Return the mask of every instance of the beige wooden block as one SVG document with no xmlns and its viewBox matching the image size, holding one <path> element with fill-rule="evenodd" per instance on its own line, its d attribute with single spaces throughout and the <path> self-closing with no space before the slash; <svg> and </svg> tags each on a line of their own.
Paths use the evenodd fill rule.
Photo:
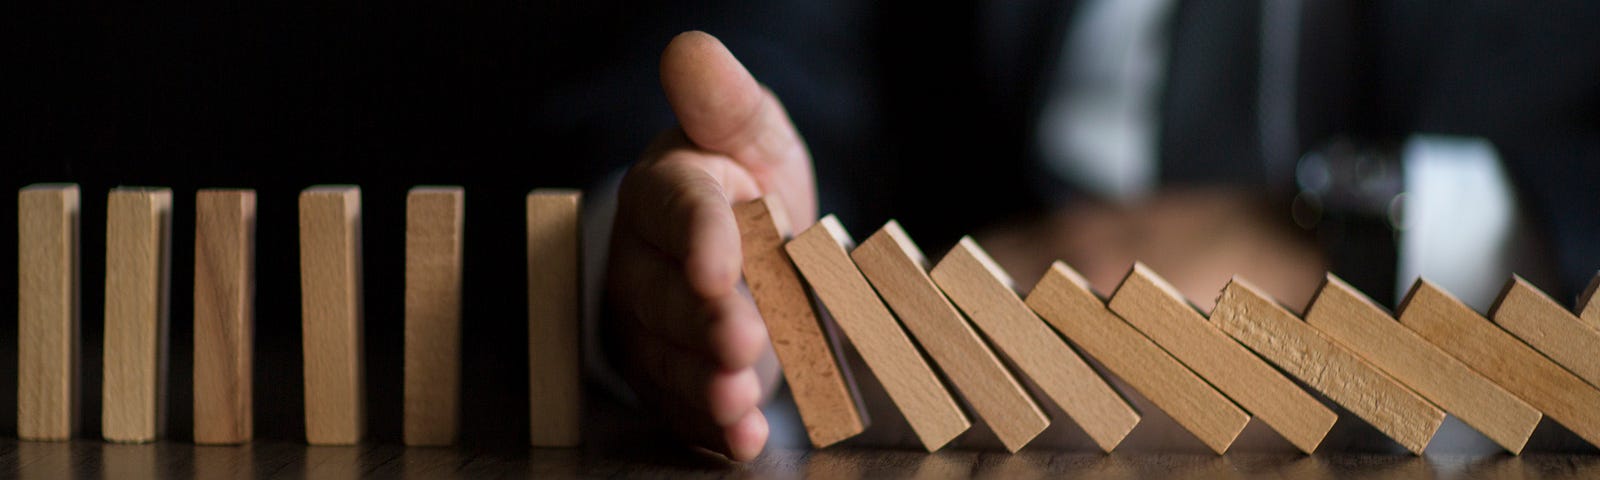
<svg viewBox="0 0 1600 480">
<path fill-rule="evenodd" d="M 1492 320 L 1500 326 L 1593 386 L 1600 386 L 1600 331 L 1583 324 L 1580 319 L 1547 295 L 1519 276 L 1514 276 L 1500 297 Z"/>
<path fill-rule="evenodd" d="M 573 190 L 540 189 L 532 192 L 526 197 L 529 321 L 531 444 L 543 447 L 574 447 L 581 442 L 582 398 L 581 368 L 579 352 L 581 315 L 580 280 L 580 211 L 581 193 Z"/>
<path fill-rule="evenodd" d="M 916 435 L 928 451 L 937 450 L 968 429 L 970 422 L 885 306 L 847 253 L 854 243 L 837 219 L 829 215 L 784 245 L 795 265 L 823 303 L 847 338 L 854 344 L 867 366 L 882 384 L 889 397 L 904 415 Z"/>
<path fill-rule="evenodd" d="M 404 374 L 403 442 L 408 445 L 451 445 L 458 437 L 461 358 L 462 259 L 464 208 L 464 190 L 459 187 L 415 187 L 407 195 L 406 232 Z"/>
<path fill-rule="evenodd" d="M 118 187 L 109 192 L 107 210 L 102 422 L 103 438 L 116 442 L 152 442 L 164 433 L 166 384 L 167 341 L 169 326 L 169 307 L 171 192 L 165 188 Z"/>
<path fill-rule="evenodd" d="M 1304 321 L 1486 436 L 1510 452 L 1520 453 L 1542 416 L 1537 410 L 1403 326 L 1368 298 L 1330 273 L 1316 297 L 1320 307 L 1308 313 Z M 1410 298 L 1423 288 L 1436 288 L 1420 278 L 1401 305 L 1404 311 Z M 1410 306 L 1420 314 L 1422 309 L 1437 308 L 1438 303 Z"/>
<path fill-rule="evenodd" d="M 253 435 L 252 417 L 254 313 L 254 242 L 256 218 L 256 196 L 253 190 L 204 189 L 196 193 L 193 330 L 194 334 L 193 433 L 195 444 L 232 444 L 249 442 Z"/>
<path fill-rule="evenodd" d="M 837 357 L 813 308 L 813 304 L 783 246 L 792 233 L 784 208 L 776 197 L 769 196 L 733 206 L 741 232 L 744 278 L 764 322 L 812 445 L 819 449 L 862 433 L 867 424 L 856 398 L 846 380 Z"/>
<path fill-rule="evenodd" d="M 313 186 L 302 192 L 299 199 L 301 282 L 302 289 L 305 416 L 307 442 L 314 445 L 349 445 L 358 443 L 364 435 L 366 419 L 364 404 L 365 390 L 362 271 L 361 206 L 359 186 Z"/>
<path fill-rule="evenodd" d="M 1443 422 L 1445 414 L 1420 396 L 1290 313 L 1252 285 L 1235 277 L 1223 290 L 1211 319 L 1218 327 L 1285 371 L 1318 390 L 1415 454 L 1421 454 Z M 1323 296 L 1310 306 L 1309 315 L 1335 315 L 1350 306 L 1333 303 L 1337 298 Z"/>
<path fill-rule="evenodd" d="M 1055 262 L 1027 297 L 1026 303 L 1043 319 L 1113 373 L 1142 394 L 1219 455 L 1225 452 L 1249 422 L 1249 415 L 1166 351 L 1109 310 L 1081 275 L 1062 262 Z"/>
<path fill-rule="evenodd" d="M 18 437 L 24 440 L 68 440 L 76 432 L 79 419 L 80 397 L 80 312 L 79 229 L 80 193 L 76 184 L 34 184 L 21 189 L 18 194 L 18 350 L 19 360 L 18 397 Z"/>
<path fill-rule="evenodd" d="M 1021 372 L 1029 378 L 1058 406 L 1071 417 L 1102 450 L 1108 452 L 1115 448 L 1139 422 L 1141 416 L 1127 402 L 1022 301 L 1015 291 L 1011 277 L 970 237 L 965 237 L 931 270 L 931 277 L 948 297 Z"/>
<path fill-rule="evenodd" d="M 1579 302 L 1575 311 L 1579 313 L 1579 318 L 1588 326 L 1595 329 L 1600 329 L 1600 301 L 1596 301 L 1599 296 L 1596 292 L 1600 292 L 1600 271 L 1595 276 L 1580 297 Z"/>
<path fill-rule="evenodd" d="M 892 220 L 850 253 L 858 267 L 883 299 L 959 392 L 990 427 L 1008 450 L 1017 452 L 1048 426 L 1050 420 L 929 277 L 927 271 L 930 265 L 928 259 L 896 222 Z"/>
<path fill-rule="evenodd" d="M 1412 291 L 1399 314 L 1400 322 L 1427 340 L 1592 444 L 1600 446 L 1600 400 L 1600 392 L 1489 321 L 1449 294 L 1424 283 Z M 1490 315 L 1498 315 L 1498 301 Z"/>
</svg>

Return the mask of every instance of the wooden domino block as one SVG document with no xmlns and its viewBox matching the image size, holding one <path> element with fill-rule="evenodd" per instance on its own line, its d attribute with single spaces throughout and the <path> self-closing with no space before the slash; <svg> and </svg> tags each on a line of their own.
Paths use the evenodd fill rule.
<svg viewBox="0 0 1600 480">
<path fill-rule="evenodd" d="M 252 417 L 254 313 L 254 242 L 256 211 L 256 196 L 253 190 L 208 190 L 197 191 L 195 207 L 194 305 L 193 430 L 194 442 L 200 444 L 232 444 L 248 442 L 254 434 Z"/>
<path fill-rule="evenodd" d="M 79 228 L 80 194 L 76 184 L 36 184 L 21 189 L 18 194 L 18 333 L 19 363 L 17 427 L 19 437 L 24 440 L 67 440 L 76 432 L 79 419 L 80 352 Z"/>
<path fill-rule="evenodd" d="M 837 219 L 830 214 L 785 245 L 786 251 L 846 336 L 854 345 L 868 367 L 882 384 L 889 397 L 904 415 L 916 435 L 928 451 L 935 451 L 971 427 L 970 422 L 893 317 L 847 253 L 854 243 Z"/>
<path fill-rule="evenodd" d="M 1170 285 L 1141 263 L 1136 263 L 1109 300 L 1109 308 L 1250 413 L 1273 429 L 1303 452 L 1313 452 L 1337 420 L 1337 415 L 1295 384 L 1213 325 Z"/>
<path fill-rule="evenodd" d="M 418 187 L 410 190 L 407 197 L 406 231 L 403 441 L 408 445 L 451 445 L 457 440 L 459 421 L 463 223 L 464 215 L 464 190 L 459 187 Z"/>
<path fill-rule="evenodd" d="M 1304 321 L 1486 436 L 1513 454 L 1520 453 L 1542 416 L 1537 410 L 1403 326 L 1368 298 L 1337 277 L 1329 274 L 1316 297 L 1317 308 L 1308 312 Z M 1418 309 L 1437 308 L 1437 303 L 1428 302 L 1407 306 L 1420 288 L 1436 288 L 1420 278 L 1402 303 L 1402 309 Z"/>
<path fill-rule="evenodd" d="M 1600 331 L 1583 324 L 1580 319 L 1572 314 L 1554 300 L 1519 276 L 1514 276 L 1499 299 L 1492 320 L 1500 326 L 1593 386 L 1600 386 Z"/>
<path fill-rule="evenodd" d="M 1218 455 L 1225 452 L 1250 420 L 1249 415 L 1167 352 L 1110 311 L 1081 275 L 1062 262 L 1055 262 L 1027 297 L 1026 302 L 1041 318 L 1164 411 Z"/>
<path fill-rule="evenodd" d="M 1600 445 L 1600 392 L 1489 321 L 1449 294 L 1428 284 L 1423 284 L 1414 289 L 1399 313 L 1400 323 L 1529 404 L 1593 445 Z M 1491 311 L 1491 316 L 1498 315 L 1500 306 L 1498 301 Z"/>
<path fill-rule="evenodd" d="M 1069 416 L 1104 451 L 1108 452 L 1115 448 L 1139 422 L 1140 416 L 1118 393 L 1031 310 L 1015 292 L 1012 280 L 972 238 L 965 237 L 931 270 L 931 277 L 943 291 L 983 332 L 1000 352 L 1008 358 Z"/>
<path fill-rule="evenodd" d="M 105 440 L 117 442 L 149 442 L 163 435 L 165 421 L 166 365 L 169 306 L 171 191 L 164 188 L 119 187 L 109 192 L 107 209 L 102 430 Z"/>
<path fill-rule="evenodd" d="M 1579 302 L 1575 311 L 1579 313 L 1579 318 L 1588 326 L 1595 329 L 1600 329 L 1600 301 L 1596 301 L 1600 290 L 1600 273 L 1597 273 L 1580 297 Z"/>
<path fill-rule="evenodd" d="M 867 422 L 844 374 L 795 268 L 782 246 L 792 233 L 784 208 L 776 197 L 769 196 L 736 205 L 733 209 L 741 231 L 744 279 L 764 321 L 812 446 L 822 448 L 859 434 L 866 428 Z"/>
<path fill-rule="evenodd" d="M 532 192 L 526 197 L 529 325 L 531 444 L 542 447 L 571 447 L 581 443 L 582 397 L 581 368 L 579 352 L 581 315 L 580 280 L 580 211 L 581 193 L 571 190 L 540 189 Z"/>
<path fill-rule="evenodd" d="M 959 392 L 972 406 L 978 416 L 986 422 L 1009 451 L 1018 451 L 1048 426 L 1050 420 L 928 276 L 929 261 L 896 222 L 891 221 L 850 253 L 858 268 Z"/>
<path fill-rule="evenodd" d="M 1444 421 L 1445 414 L 1417 394 L 1288 312 L 1254 286 L 1235 278 L 1225 287 L 1210 319 L 1221 329 L 1279 367 L 1346 408 L 1415 454 L 1421 454 Z M 1335 315 L 1350 306 L 1335 303 L 1338 298 L 1317 298 L 1308 311 L 1308 315 Z"/>
<path fill-rule="evenodd" d="M 299 200 L 300 255 L 302 297 L 302 327 L 306 436 L 308 443 L 315 445 L 347 445 L 359 443 L 365 431 L 364 387 L 361 211 L 360 188 L 353 186 L 315 186 L 302 191 Z"/>
</svg>

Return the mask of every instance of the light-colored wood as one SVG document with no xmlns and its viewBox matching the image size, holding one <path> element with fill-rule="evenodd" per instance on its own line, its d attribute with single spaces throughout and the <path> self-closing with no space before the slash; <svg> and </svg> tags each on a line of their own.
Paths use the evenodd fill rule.
<svg viewBox="0 0 1600 480">
<path fill-rule="evenodd" d="M 531 443 L 542 447 L 574 447 L 581 442 L 582 398 L 581 368 L 579 355 L 581 314 L 580 283 L 580 211 L 581 193 L 573 190 L 540 189 L 532 192 L 526 197 L 529 318 Z"/>
<path fill-rule="evenodd" d="M 366 415 L 364 406 L 365 390 L 362 272 L 361 206 L 359 186 L 313 186 L 301 192 L 299 210 L 304 380 L 306 439 L 312 445 L 348 445 L 358 443 L 364 435 Z"/>
<path fill-rule="evenodd" d="M 965 237 L 931 270 L 931 277 L 956 306 L 960 308 L 1004 356 L 1017 366 L 1021 374 L 1028 377 L 1104 451 L 1108 452 L 1115 448 L 1141 420 L 1138 412 L 1130 405 L 1046 324 L 1032 312 L 1016 293 L 1011 279 L 971 237 Z"/>
<path fill-rule="evenodd" d="M 18 400 L 18 436 L 24 440 L 67 440 L 77 431 L 80 404 L 80 310 L 79 231 L 80 193 L 76 184 L 36 184 L 21 189 L 18 194 L 18 351 L 19 359 Z"/>
<path fill-rule="evenodd" d="M 194 280 L 194 322 L 193 437 L 197 444 L 233 444 L 249 442 L 253 435 L 252 417 L 254 313 L 254 243 L 256 216 L 256 196 L 253 190 L 206 189 L 196 193 Z"/>
<path fill-rule="evenodd" d="M 837 219 L 830 215 L 798 235 L 784 246 L 792 260 L 849 340 L 854 344 L 867 366 L 882 384 L 889 397 L 903 414 L 914 432 L 928 451 L 937 450 L 968 429 L 970 422 L 885 306 L 847 253 L 854 243 Z"/>
<path fill-rule="evenodd" d="M 1593 386 L 1600 386 L 1600 331 L 1588 326 L 1547 295 L 1519 276 L 1514 276 L 1500 297 L 1493 321 L 1551 359 Z"/>
<path fill-rule="evenodd" d="M 1600 444 L 1600 392 L 1489 321 L 1449 294 L 1425 284 L 1411 292 L 1399 315 L 1400 323 L 1543 413 L 1593 445 Z M 1497 303 L 1491 315 L 1500 307 Z"/>
<path fill-rule="evenodd" d="M 770 196 L 736 205 L 734 211 L 742 236 L 743 274 L 748 288 L 764 321 L 809 438 L 814 447 L 822 448 L 859 434 L 867 427 L 858 400 L 847 383 L 838 359 L 813 308 L 813 304 L 783 246 L 792 233 L 784 208 L 777 198 Z"/>
<path fill-rule="evenodd" d="M 1283 370 L 1318 390 L 1415 454 L 1421 454 L 1444 421 L 1445 414 L 1420 396 L 1290 313 L 1254 286 L 1236 277 L 1225 287 L 1210 318 L 1221 329 Z M 1310 308 L 1310 315 L 1331 315 L 1349 309 L 1349 305 L 1338 304 L 1336 298 L 1317 298 Z"/>
<path fill-rule="evenodd" d="M 461 357 L 461 321 L 464 190 L 459 187 L 418 187 L 410 190 L 407 197 L 406 230 L 405 299 L 403 443 L 414 446 L 440 446 L 454 444 L 458 437 Z"/>
<path fill-rule="evenodd" d="M 1026 302 L 1041 318 L 1164 411 L 1209 448 L 1220 455 L 1225 452 L 1249 422 L 1250 416 L 1221 393 L 1136 329 L 1110 311 L 1081 275 L 1062 262 L 1055 262 L 1027 297 Z"/>
<path fill-rule="evenodd" d="M 164 433 L 165 414 L 167 345 L 169 314 L 171 191 L 165 188 L 118 187 L 109 192 L 107 209 L 102 426 L 103 438 L 116 442 L 146 442 L 155 440 Z"/>
<path fill-rule="evenodd" d="M 1600 329 L 1600 301 L 1596 301 L 1600 290 L 1600 271 L 1596 275 L 1581 295 L 1575 310 L 1578 314 L 1583 323 L 1594 329 Z"/>
<path fill-rule="evenodd" d="M 1321 307 L 1307 314 L 1304 321 L 1486 436 L 1513 454 L 1520 453 L 1542 416 L 1537 410 L 1403 326 L 1368 298 L 1337 277 L 1329 274 L 1317 297 Z M 1436 288 L 1420 278 L 1408 298 L 1422 288 Z M 1425 303 L 1414 309 L 1435 308 Z"/>
<path fill-rule="evenodd" d="M 989 426 L 1009 451 L 1018 451 L 1048 426 L 1050 420 L 929 277 L 927 270 L 930 265 L 928 259 L 896 222 L 892 220 L 850 253 L 861 272 L 958 391 Z"/>
</svg>

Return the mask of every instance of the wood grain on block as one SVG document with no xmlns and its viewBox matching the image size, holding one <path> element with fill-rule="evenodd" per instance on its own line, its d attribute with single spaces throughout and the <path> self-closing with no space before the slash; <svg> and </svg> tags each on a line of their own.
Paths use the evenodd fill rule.
<svg viewBox="0 0 1600 480">
<path fill-rule="evenodd" d="M 1048 426 L 1051 421 L 928 276 L 929 261 L 897 223 L 891 221 L 850 253 L 859 269 L 956 389 L 991 428 L 1009 451 L 1018 451 Z"/>
<path fill-rule="evenodd" d="M 164 433 L 169 302 L 171 191 L 165 188 L 118 187 L 108 194 L 106 244 L 105 309 L 102 432 L 106 440 L 118 442 L 145 442 L 154 440 Z"/>
<path fill-rule="evenodd" d="M 1368 298 L 1337 277 L 1329 274 L 1317 297 L 1318 308 L 1308 311 L 1304 321 L 1486 436 L 1513 454 L 1522 450 L 1542 416 L 1537 410 L 1403 326 Z M 1420 278 L 1408 298 L 1422 288 L 1435 288 Z M 1436 308 L 1425 304 L 1410 307 L 1414 309 Z"/>
<path fill-rule="evenodd" d="M 1588 326 L 1554 300 L 1519 276 L 1514 276 L 1500 297 L 1492 320 L 1500 326 L 1593 386 L 1600 386 L 1600 331 Z"/>
<path fill-rule="evenodd" d="M 1000 352 L 1008 358 L 1058 406 L 1071 417 L 1102 450 L 1108 452 L 1115 448 L 1139 422 L 1141 416 L 1127 402 L 1022 301 L 1015 291 L 1012 280 L 972 238 L 965 237 L 931 270 L 931 277 L 956 306 L 960 308 L 983 332 Z"/>
<path fill-rule="evenodd" d="M 1169 284 L 1141 263 L 1136 263 L 1110 299 L 1109 308 L 1254 416 L 1270 427 L 1303 452 L 1313 452 L 1337 420 L 1337 415 L 1291 381 L 1213 325 Z"/>
<path fill-rule="evenodd" d="M 1400 323 L 1543 413 L 1593 445 L 1600 444 L 1600 392 L 1486 319 L 1449 294 L 1428 284 L 1422 284 L 1413 290 L 1399 312 Z M 1490 314 L 1495 315 L 1499 307 L 1498 303 Z"/>
<path fill-rule="evenodd" d="M 1039 316 L 1109 370 L 1142 394 L 1219 455 L 1225 452 L 1249 422 L 1249 415 L 1175 358 L 1109 310 L 1081 275 L 1062 262 L 1055 262 L 1027 297 L 1026 302 Z"/>
<path fill-rule="evenodd" d="M 80 192 L 76 184 L 36 184 L 21 189 L 18 194 L 18 346 L 19 363 L 17 429 L 22 440 L 67 440 L 76 432 L 79 420 L 80 394 L 80 299 L 79 242 Z"/>
<path fill-rule="evenodd" d="M 531 444 L 543 447 L 571 447 L 581 443 L 582 397 L 580 346 L 581 304 L 580 291 L 581 193 L 574 190 L 540 189 L 530 193 L 526 199 L 529 325 Z"/>
<path fill-rule="evenodd" d="M 193 317 L 194 364 L 193 369 L 193 434 L 195 442 L 201 444 L 233 444 L 247 442 L 253 437 L 252 402 L 253 383 L 254 293 L 254 243 L 256 212 L 256 196 L 253 190 L 205 189 L 196 193 Z"/>
<path fill-rule="evenodd" d="M 353 186 L 315 186 L 302 191 L 299 201 L 300 255 L 302 298 L 302 336 L 304 356 L 304 381 L 306 439 L 312 445 L 346 445 L 359 443 L 365 431 L 363 334 L 362 251 L 360 188 Z"/>
<path fill-rule="evenodd" d="M 789 256 L 878 380 L 882 383 L 888 396 L 904 415 L 913 431 L 928 451 L 937 450 L 968 429 L 970 422 L 851 259 L 848 252 L 854 242 L 835 217 L 829 215 L 784 245 Z"/>
<path fill-rule="evenodd" d="M 1412 452 L 1420 455 L 1443 422 L 1445 414 L 1420 396 L 1296 317 L 1252 285 L 1235 278 L 1225 287 L 1210 318 L 1218 327 L 1280 368 L 1321 392 Z M 1326 315 L 1348 306 L 1327 303 L 1330 299 L 1318 299 L 1311 307 L 1316 315 Z"/>
<path fill-rule="evenodd" d="M 1600 329 L 1600 301 L 1597 301 L 1597 292 L 1600 292 L 1600 271 L 1595 276 L 1580 297 L 1579 302 L 1575 311 L 1579 313 L 1579 318 L 1588 326 L 1595 329 Z"/>
<path fill-rule="evenodd" d="M 733 209 L 741 231 L 744 279 L 764 321 L 812 446 L 822 448 L 861 433 L 867 427 L 858 402 L 846 380 L 834 351 L 813 308 L 813 304 L 783 246 L 792 233 L 784 208 L 776 197 L 769 196 L 736 205 Z"/>
<path fill-rule="evenodd" d="M 407 197 L 406 229 L 403 439 L 406 445 L 451 445 L 458 436 L 461 357 L 461 322 L 464 191 L 459 187 L 418 187 L 410 190 Z"/>
</svg>

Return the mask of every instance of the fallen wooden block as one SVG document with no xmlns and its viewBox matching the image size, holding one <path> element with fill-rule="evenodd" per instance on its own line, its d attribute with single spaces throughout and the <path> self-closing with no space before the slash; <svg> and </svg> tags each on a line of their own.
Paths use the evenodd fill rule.
<svg viewBox="0 0 1600 480">
<path fill-rule="evenodd" d="M 1579 302 L 1575 311 L 1579 313 L 1579 318 L 1588 326 L 1595 329 L 1600 329 L 1600 301 L 1596 301 L 1599 296 L 1596 292 L 1600 292 L 1600 273 L 1597 273 L 1580 297 Z"/>
<path fill-rule="evenodd" d="M 1586 325 L 1554 300 L 1519 276 L 1514 276 L 1499 299 L 1492 320 L 1500 326 L 1593 386 L 1600 386 L 1600 331 Z"/>
<path fill-rule="evenodd" d="M 80 403 L 80 283 L 79 243 L 80 193 L 76 184 L 34 184 L 21 189 L 18 194 L 18 392 L 17 429 L 19 438 L 26 440 L 68 440 L 78 428 Z"/>
<path fill-rule="evenodd" d="M 254 328 L 254 243 L 256 212 L 256 196 L 253 190 L 204 189 L 196 193 L 193 333 L 194 352 L 193 381 L 193 436 L 196 444 L 233 444 L 249 442 L 253 435 L 252 381 Z"/>
<path fill-rule="evenodd" d="M 165 188 L 118 187 L 108 194 L 106 245 L 105 309 L 102 434 L 106 440 L 117 442 L 152 442 L 164 433 L 165 414 L 167 337 L 169 328 L 169 306 L 171 191 Z"/>
<path fill-rule="evenodd" d="M 528 278 L 531 444 L 542 447 L 571 447 L 581 444 L 583 407 L 580 346 L 581 302 L 580 291 L 581 193 L 575 190 L 557 189 L 536 189 L 526 197 Z"/>
<path fill-rule="evenodd" d="M 306 439 L 312 445 L 347 445 L 359 443 L 365 431 L 363 314 L 360 188 L 353 186 L 316 186 L 304 190 L 299 197 L 300 250 Z"/>
<path fill-rule="evenodd" d="M 1406 387 L 1302 321 L 1270 299 L 1257 288 L 1235 277 L 1224 289 L 1210 318 L 1218 327 L 1282 369 L 1357 415 L 1413 453 L 1420 455 L 1444 421 L 1445 413 Z M 1339 303 L 1345 297 L 1319 296 L 1308 307 L 1307 316 L 1336 315 L 1350 310 L 1353 306 Z"/>
<path fill-rule="evenodd" d="M 1249 421 L 1249 415 L 1167 352 L 1107 309 L 1082 276 L 1062 262 L 1055 262 L 1027 297 L 1026 302 L 1041 318 L 1160 408 L 1217 454 L 1224 454 Z"/>
<path fill-rule="evenodd" d="M 855 346 L 869 369 L 883 385 L 887 394 L 904 415 L 914 432 L 928 451 L 937 450 L 968 429 L 970 422 L 914 346 L 847 253 L 854 243 L 837 219 L 829 215 L 784 245 L 795 265 L 821 300 L 845 335 Z"/>
<path fill-rule="evenodd" d="M 464 214 L 464 190 L 459 187 L 415 187 L 408 192 L 406 209 L 404 372 L 402 438 L 406 445 L 442 446 L 456 443 L 460 414 L 462 259 Z"/>
<path fill-rule="evenodd" d="M 1513 454 L 1520 453 L 1543 415 L 1537 410 L 1397 322 L 1385 311 L 1339 278 L 1330 274 L 1316 297 L 1322 306 L 1306 316 L 1306 322 L 1470 426 L 1474 428 Z M 1402 310 L 1417 309 L 1413 314 L 1421 314 L 1423 309 L 1438 308 L 1439 303 L 1431 302 L 1411 305 L 1410 299 L 1421 289 L 1436 289 L 1420 278 L 1400 306 Z"/>
</svg>

